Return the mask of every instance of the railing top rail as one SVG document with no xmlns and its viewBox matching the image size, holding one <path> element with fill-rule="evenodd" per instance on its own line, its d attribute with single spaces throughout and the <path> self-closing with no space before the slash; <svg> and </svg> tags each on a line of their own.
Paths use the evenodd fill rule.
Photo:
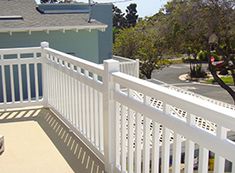
<svg viewBox="0 0 235 173">
<path fill-rule="evenodd" d="M 81 68 L 83 68 L 90 71 L 90 72 L 94 72 L 99 75 L 103 76 L 104 67 L 99 65 L 99 64 L 94 63 L 80 58 L 75 57 L 75 56 L 64 53 L 50 48 L 45 48 L 46 52 L 50 54 L 55 56 L 59 56 L 60 59 L 67 62 L 72 64 Z"/>
<path fill-rule="evenodd" d="M 4 54 L 8 55 L 10 54 L 25 53 L 32 53 L 36 51 L 36 52 L 39 51 L 41 52 L 41 48 L 39 47 L 28 47 L 26 48 L 12 48 L 0 49 L 0 54 Z"/>
<path fill-rule="evenodd" d="M 115 72 L 114 74 L 113 72 L 114 81 L 121 84 L 123 87 L 127 87 L 129 88 L 145 94 L 146 95 L 157 98 L 162 101 L 165 103 L 163 104 L 169 104 L 176 107 L 181 108 L 182 108 L 189 113 L 198 115 L 201 117 L 216 123 L 217 124 L 235 131 L 235 112 L 231 109 L 219 106 L 205 100 L 188 95 L 183 95 L 176 91 L 170 89 L 163 86 L 157 85 L 153 83 L 146 81 L 127 75 L 120 72 Z"/>
<path fill-rule="evenodd" d="M 113 59 L 121 61 L 122 63 L 125 62 L 135 62 L 135 60 L 123 57 L 115 55 L 113 55 Z"/>
</svg>

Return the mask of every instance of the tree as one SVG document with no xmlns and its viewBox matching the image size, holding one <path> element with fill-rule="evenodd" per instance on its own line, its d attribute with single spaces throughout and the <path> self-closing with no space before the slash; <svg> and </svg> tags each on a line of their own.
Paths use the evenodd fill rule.
<svg viewBox="0 0 235 173">
<path fill-rule="evenodd" d="M 124 16 L 125 14 L 116 6 L 114 4 L 112 9 L 113 15 L 113 27 L 118 28 L 116 29 L 120 29 L 126 27 L 127 23 L 127 22 Z"/>
<path fill-rule="evenodd" d="M 126 17 L 128 27 L 132 27 L 136 25 L 138 17 L 137 13 L 137 9 L 135 8 L 137 8 L 137 4 L 134 3 L 130 4 L 128 7 L 127 5 L 126 13 L 127 13 L 125 17 Z"/>
<path fill-rule="evenodd" d="M 120 31 L 117 35 L 116 38 L 114 45 L 114 54 L 115 54 L 126 57 L 133 59 L 135 59 L 137 54 L 137 52 L 140 47 L 139 40 L 141 36 L 137 31 L 136 29 L 132 27 L 133 28 L 128 28 L 121 30 Z"/>
<path fill-rule="evenodd" d="M 140 70 L 141 76 L 150 80 L 153 70 L 162 68 L 167 64 L 165 60 L 163 60 L 162 56 L 165 49 L 162 39 L 159 38 L 157 32 L 149 27 L 147 25 L 146 21 L 144 20 L 140 22 L 134 27 L 128 28 L 121 30 L 119 34 L 117 34 L 116 41 L 114 45 L 114 53 L 118 55 L 134 59 L 139 59 L 140 61 Z"/>
<path fill-rule="evenodd" d="M 151 75 L 154 70 L 157 69 L 161 69 L 165 67 L 168 63 L 167 61 L 163 59 L 163 52 L 164 48 L 163 45 L 159 39 L 155 31 L 150 30 L 145 33 L 144 33 L 142 38 L 140 41 L 140 47 L 138 51 L 136 56 L 140 61 L 140 66 L 141 74 L 148 79 L 151 79 Z"/>
<path fill-rule="evenodd" d="M 188 50 L 192 50 L 193 55 L 196 56 L 198 52 L 202 50 L 207 52 L 210 52 L 211 47 L 208 42 L 209 38 L 212 34 L 216 34 L 219 38 L 217 44 L 213 46 L 213 49 L 220 58 L 224 62 L 220 70 L 228 70 L 232 77 L 235 85 L 234 57 L 235 51 L 235 1 L 233 0 L 173 0 L 168 3 L 162 11 L 164 11 L 164 17 L 155 14 L 155 23 L 161 23 L 158 28 L 161 32 L 162 37 L 164 38 L 168 45 L 169 51 L 171 50 L 175 53 L 184 53 Z M 235 102 L 235 91 L 231 87 L 227 85 L 219 78 L 218 74 L 217 69 L 210 60 L 211 55 L 208 53 L 208 66 L 211 73 L 215 81 L 230 94 Z"/>
</svg>

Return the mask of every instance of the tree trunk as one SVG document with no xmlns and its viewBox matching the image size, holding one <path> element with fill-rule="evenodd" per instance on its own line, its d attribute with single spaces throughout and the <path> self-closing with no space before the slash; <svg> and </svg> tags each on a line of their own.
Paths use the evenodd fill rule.
<svg viewBox="0 0 235 173">
<path fill-rule="evenodd" d="M 224 89 L 229 93 L 233 100 L 235 106 L 235 91 L 233 91 L 233 89 L 224 83 L 217 74 L 215 69 L 211 63 L 210 61 L 209 64 L 209 69 L 215 81 Z"/>
<path fill-rule="evenodd" d="M 233 80 L 233 84 L 235 87 L 235 70 L 231 70 L 231 72 Z"/>
</svg>

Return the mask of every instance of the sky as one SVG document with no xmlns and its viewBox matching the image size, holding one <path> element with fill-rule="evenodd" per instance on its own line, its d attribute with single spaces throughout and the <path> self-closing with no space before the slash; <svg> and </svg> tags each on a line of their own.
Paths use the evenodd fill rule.
<svg viewBox="0 0 235 173">
<path fill-rule="evenodd" d="M 164 4 L 166 4 L 167 0 L 132 0 L 134 1 L 130 1 L 123 3 L 115 3 L 115 5 L 119 7 L 122 11 L 123 12 L 125 12 L 126 7 L 131 3 L 136 3 L 137 5 L 137 10 L 139 17 L 151 16 L 157 13 L 161 7 L 163 7 Z"/>
<path fill-rule="evenodd" d="M 126 7 L 131 3 L 136 3 L 137 5 L 137 10 L 139 17 L 151 16 L 158 12 L 161 7 L 163 7 L 164 4 L 166 4 L 167 0 L 131 0 L 126 2 L 122 2 L 126 0 L 96 0 L 94 1 L 99 3 L 104 2 L 117 2 L 113 4 L 117 6 L 123 11 L 121 12 L 125 12 Z M 88 0 L 78 0 L 81 2 L 88 2 Z M 40 0 L 36 0 L 37 4 Z"/>
</svg>

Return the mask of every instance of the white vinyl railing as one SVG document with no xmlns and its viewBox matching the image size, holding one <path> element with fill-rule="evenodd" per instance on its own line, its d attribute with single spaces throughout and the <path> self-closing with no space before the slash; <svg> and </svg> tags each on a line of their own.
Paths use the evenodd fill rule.
<svg viewBox="0 0 235 173">
<path fill-rule="evenodd" d="M 102 80 L 104 75 L 104 69 L 100 66 L 96 64 L 83 60 L 74 57 L 58 51 L 49 48 L 45 48 L 43 52 L 44 60 L 44 69 L 47 69 L 44 73 L 45 85 L 45 93 L 44 97 L 47 97 L 47 105 L 54 111 L 58 114 L 62 116 L 63 120 L 67 122 L 72 125 L 73 130 L 76 131 L 79 136 L 97 155 L 102 160 L 104 160 L 103 127 L 103 95 L 104 91 L 103 84 Z"/>
<path fill-rule="evenodd" d="M 235 105 L 230 105 L 232 104 L 227 103 L 217 100 L 206 97 L 195 93 L 190 91 L 188 91 L 184 89 L 170 85 L 167 85 L 167 87 L 173 90 L 175 90 L 183 94 L 185 94 L 193 96 L 207 101 L 213 103 L 217 105 L 231 109 L 235 111 Z"/>
<path fill-rule="evenodd" d="M 113 56 L 113 59 L 116 60 L 120 62 L 119 64 L 120 72 L 122 72 L 129 75 L 139 78 L 139 60 L 137 59 L 135 60 L 126 58 L 119 56 Z"/>
<path fill-rule="evenodd" d="M 98 65 L 55 50 L 48 47 L 48 43 L 43 42 L 41 48 L 9 49 L 0 50 L 1 60 L 1 79 L 0 86 L 1 99 L 0 109 L 4 109 L 35 105 L 40 105 L 49 108 L 59 116 L 64 122 L 104 163 L 106 172 L 124 173 L 159 173 L 180 172 L 183 166 L 185 173 L 192 173 L 196 168 L 199 173 L 208 173 L 208 162 L 212 152 L 215 156 L 214 172 L 219 173 L 224 172 L 225 164 L 225 159 L 233 163 L 231 171 L 235 173 L 235 144 L 227 135 L 235 132 L 235 114 L 234 110 L 216 105 L 203 99 L 181 93 L 165 87 L 154 84 L 120 72 L 120 62 L 113 60 L 106 60 L 103 66 Z M 206 122 L 212 129 L 203 128 L 198 124 Z M 18 58 L 12 58 L 13 54 Z"/>
<path fill-rule="evenodd" d="M 29 106 L 38 105 L 38 103 L 43 101 L 42 98 L 42 92 L 40 89 L 42 85 L 41 72 L 41 47 L 36 47 L 34 48 L 28 48 L 6 49 L 0 49 L 0 73 L 1 71 L 0 78 L 0 109 L 12 108 Z"/>
<path fill-rule="evenodd" d="M 233 162 L 235 161 L 235 145 L 231 140 L 227 138 L 227 133 L 229 129 L 233 131 L 235 130 L 234 122 L 235 114 L 233 110 L 218 106 L 204 100 L 187 95 L 181 95 L 177 92 L 164 87 L 129 76 L 119 72 L 115 72 L 113 77 L 115 88 L 114 97 L 116 112 L 116 133 L 115 137 L 116 141 L 115 165 L 117 170 L 121 172 L 151 172 L 159 172 L 160 167 L 162 172 L 169 172 L 170 166 L 174 172 L 180 172 L 180 165 L 184 163 L 185 173 L 190 173 L 194 171 L 194 158 L 198 156 L 199 164 L 198 172 L 208 172 L 208 159 L 209 151 L 215 153 L 215 172 L 224 172 L 225 158 Z M 197 117 L 201 117 L 217 124 L 216 134 L 213 134 L 206 130 L 196 126 L 195 122 Z M 179 108 L 187 112 L 186 121 L 171 115 L 172 107 Z M 163 110 L 153 106 L 151 101 L 152 97 L 163 102 Z M 131 96 L 133 92 L 142 93 L 144 100 L 140 101 Z M 184 157 L 185 159 L 181 162 L 183 142 L 185 141 Z M 126 88 L 128 92 L 124 92 L 119 88 Z M 194 153 L 199 147 L 199 155 Z M 160 136 L 163 137 L 160 143 Z M 162 135 L 159 134 L 162 130 Z M 174 136 L 171 138 L 171 133 Z M 171 139 L 173 143 L 171 146 Z M 233 167 L 233 173 L 235 171 Z"/>
</svg>

